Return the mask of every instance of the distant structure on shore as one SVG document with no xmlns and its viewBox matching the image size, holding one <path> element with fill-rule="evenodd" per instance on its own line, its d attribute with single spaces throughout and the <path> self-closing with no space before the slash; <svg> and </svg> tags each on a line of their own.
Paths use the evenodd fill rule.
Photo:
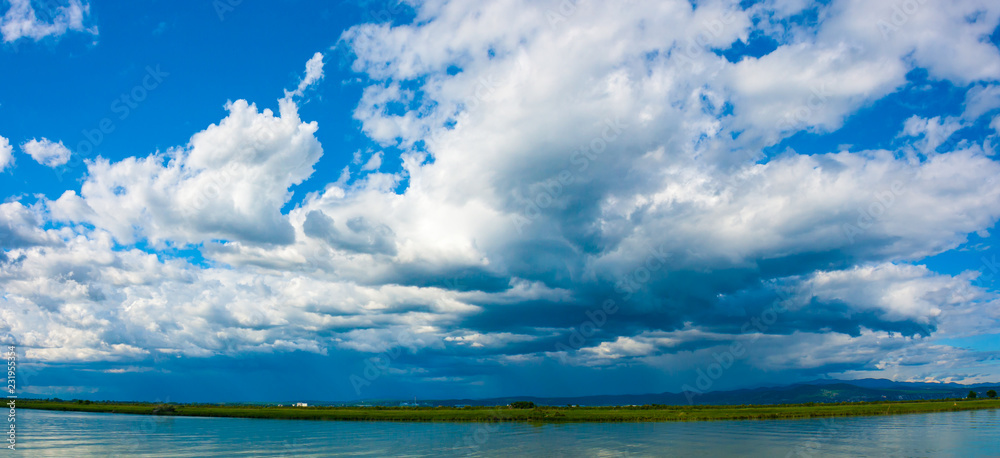
<svg viewBox="0 0 1000 458">
<path fill-rule="evenodd" d="M 293 406 L 298 407 L 308 407 L 308 404 L 303 402 L 296 402 L 298 403 L 294 403 Z"/>
</svg>

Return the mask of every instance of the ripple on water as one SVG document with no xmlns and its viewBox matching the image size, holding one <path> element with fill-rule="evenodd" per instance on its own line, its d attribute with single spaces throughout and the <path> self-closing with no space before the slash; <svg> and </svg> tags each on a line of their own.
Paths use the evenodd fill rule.
<svg viewBox="0 0 1000 458">
<path fill-rule="evenodd" d="M 899 456 L 1000 456 L 1000 414 L 993 410 L 908 415 L 801 420 L 731 421 L 676 423 L 595 423 L 547 425 L 518 424 L 336 422 L 210 418 L 166 417 L 24 410 L 18 414 L 18 446 L 30 456 L 49 457 L 123 456 L 180 457 L 229 456 L 283 456 L 301 458 L 325 456 L 496 456 L 500 455 L 563 456 L 702 456 L 706 455 L 779 456 L 860 455 Z"/>
</svg>

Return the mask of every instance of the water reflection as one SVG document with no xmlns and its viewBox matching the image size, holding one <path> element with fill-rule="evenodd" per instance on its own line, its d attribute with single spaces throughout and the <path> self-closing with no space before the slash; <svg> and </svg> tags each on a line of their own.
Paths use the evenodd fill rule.
<svg viewBox="0 0 1000 458">
<path fill-rule="evenodd" d="M 167 457 L 240 456 L 302 457 L 325 456 L 508 456 L 512 455 L 577 456 L 689 456 L 722 455 L 800 457 L 834 455 L 958 456 L 1000 455 L 1000 414 L 993 410 L 873 417 L 800 420 L 536 425 L 516 424 L 334 422 L 142 416 L 22 410 L 18 422 L 18 446 L 29 456 L 51 457 L 80 456 L 138 456 Z"/>
</svg>

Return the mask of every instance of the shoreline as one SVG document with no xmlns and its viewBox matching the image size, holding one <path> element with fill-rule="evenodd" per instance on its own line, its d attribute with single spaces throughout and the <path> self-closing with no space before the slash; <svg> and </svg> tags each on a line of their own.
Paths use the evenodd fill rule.
<svg viewBox="0 0 1000 458">
<path fill-rule="evenodd" d="M 734 406 L 721 405 L 703 406 L 638 406 L 570 407 L 546 406 L 524 409 L 516 409 L 505 406 L 453 407 L 299 407 L 263 405 L 230 405 L 84 402 L 19 399 L 17 408 L 41 410 L 164 416 L 336 421 L 449 422 L 603 423 L 798 419 L 911 414 L 992 409 L 1000 408 L 999 399 L 859 402 L 853 403 L 824 403 Z"/>
</svg>

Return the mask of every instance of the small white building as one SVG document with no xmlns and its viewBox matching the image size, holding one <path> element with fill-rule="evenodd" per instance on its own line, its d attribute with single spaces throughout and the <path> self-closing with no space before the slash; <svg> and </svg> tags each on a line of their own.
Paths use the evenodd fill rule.
<svg viewBox="0 0 1000 458">
<path fill-rule="evenodd" d="M 308 407 L 308 404 L 303 402 L 299 402 L 294 404 L 295 407 Z"/>
</svg>

